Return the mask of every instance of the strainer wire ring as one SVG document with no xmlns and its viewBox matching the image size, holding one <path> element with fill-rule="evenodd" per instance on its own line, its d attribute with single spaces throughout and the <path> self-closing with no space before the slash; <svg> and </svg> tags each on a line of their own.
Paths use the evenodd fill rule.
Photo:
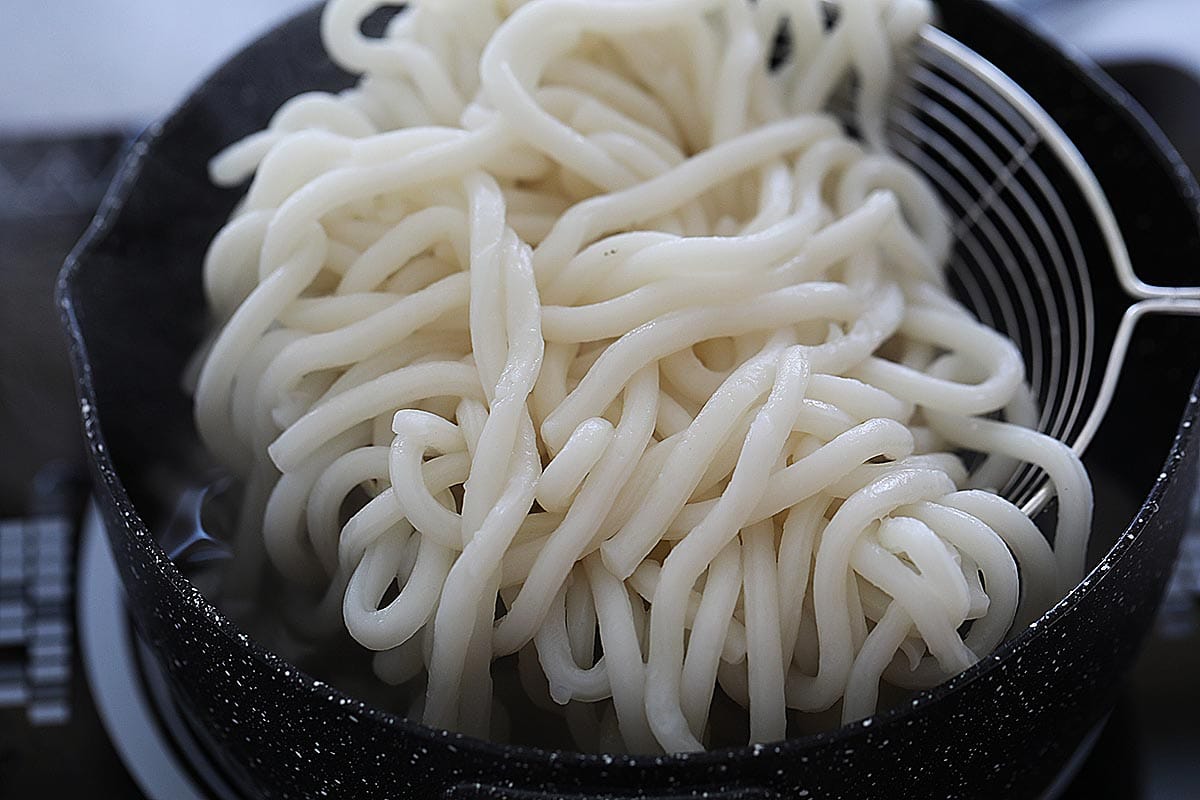
<svg viewBox="0 0 1200 800">
<path fill-rule="evenodd" d="M 998 214 L 1007 231 L 1017 238 L 1027 265 L 1036 271 L 1035 278 L 1044 296 L 1052 294 L 1054 283 L 1045 272 L 1026 229 L 1018 224 L 1010 206 L 993 202 L 1004 190 L 1012 193 L 1047 248 L 1060 287 L 1073 286 L 1065 257 L 1053 232 L 1053 228 L 1034 199 L 1014 176 L 1022 171 L 1034 182 L 1057 219 L 1057 229 L 1064 233 L 1073 263 L 1083 263 L 1082 247 L 1058 195 L 1032 155 L 1041 140 L 1027 123 L 1025 132 L 1016 131 L 1007 137 L 994 130 L 989 130 L 1012 154 L 1005 164 L 993 163 L 995 178 L 986 188 L 985 193 L 956 226 L 956 234 L 960 236 L 973 227 L 992 224 L 984 210 Z M 1065 365 L 1066 375 L 1062 380 L 1051 380 L 1043 388 L 1043 408 L 1038 427 L 1057 436 L 1066 435 L 1073 427 L 1082 395 L 1073 391 L 1078 381 L 1086 385 L 1091 361 L 1091 352 L 1077 353 L 1078 341 L 1073 337 L 1068 340 L 1069 352 L 1064 355 L 1057 346 L 1059 340 L 1051 338 L 1049 374 L 1058 377 Z M 987 119 L 984 111 L 974 100 L 934 74 L 924 85 L 979 119 Z M 970 138 L 978 139 L 962 120 L 936 107 L 928 110 L 940 123 L 957 132 L 960 139 L 970 145 Z M 1037 305 L 1023 280 L 1014 284 L 1030 320 L 1038 319 Z M 1042 375 L 1041 336 L 1032 335 L 1033 350 L 1029 354 L 1032 375 Z M 1049 331 L 1064 329 L 1056 304 L 1043 306 Z M 1079 309 L 1069 301 L 1065 306 L 1067 330 L 1079 330 Z M 1092 308 L 1085 306 L 1083 314 L 1085 349 L 1091 338 Z M 988 103 L 987 112 L 1004 113 L 981 94 L 979 102 Z M 1072 405 L 1059 402 L 1059 392 L 1076 400 Z M 977 156 L 999 158 L 982 146 Z M 993 230 L 989 238 L 994 242 L 1000 233 Z M 991 263 L 979 262 L 980 267 L 991 267 Z"/>
<path fill-rule="evenodd" d="M 990 183 L 982 174 L 968 166 L 962 168 L 955 174 L 945 169 L 935 161 L 920 161 L 922 171 L 932 178 L 939 188 L 952 195 L 957 203 L 968 213 L 977 204 L 970 199 L 970 191 L 987 192 Z M 921 157 L 919 149 L 921 144 L 948 145 L 945 140 L 922 124 L 911 114 L 899 114 L 893 117 L 896 132 L 903 137 L 903 142 L 892 142 L 899 154 L 914 162 Z M 1004 258 L 1006 254 L 1015 259 L 1008 243 L 987 217 L 978 217 L 977 223 L 955 231 L 956 240 L 967 248 L 975 258 L 975 263 L 984 263 L 986 259 L 980 250 L 980 235 Z M 975 279 L 967 282 L 966 278 L 980 278 L 973 272 L 959 275 L 981 321 L 993 327 L 998 327 L 985 298 L 990 294 L 997 299 L 1005 295 L 1004 288 L 995 288 L 999 275 L 989 269 L 985 276 L 992 289 L 986 293 Z M 1020 328 L 1015 309 L 1006 303 L 1000 310 L 1004 330 L 1016 330 Z M 1016 286 L 1021 306 L 1027 312 L 1033 309 L 1033 299 L 1026 285 L 1022 282 Z M 1027 354 L 1031 360 L 1032 372 L 1040 373 L 1043 368 L 1041 347 L 1036 347 Z M 1031 242 L 1019 242 L 1025 254 L 1030 255 Z M 1013 234 L 1024 233 L 1014 226 Z M 996 157 L 989 150 L 985 157 Z M 966 179 L 966 186 L 958 178 Z"/>
<path fill-rule="evenodd" d="M 1091 361 L 1080 361 L 1079 318 L 1090 331 L 1093 309 L 1076 294 L 1063 247 L 1070 251 L 1070 262 L 1084 268 L 1083 250 L 1064 205 L 1034 156 L 1041 142 L 1036 130 L 988 86 L 953 60 L 923 48 L 924 63 L 914 68 L 892 106 L 889 129 L 895 151 L 923 171 L 941 191 L 952 213 L 957 247 L 950 264 L 952 274 L 979 318 L 1014 337 L 1027 357 L 1036 395 L 1041 398 L 1042 414 L 1035 426 L 1060 439 L 1067 439 L 1085 398 Z M 1041 471 L 1028 465 L 1014 465 L 1016 471 L 997 489 L 1018 504 L 1035 487 Z M 1045 335 L 1047 331 L 1071 331 L 1071 336 Z M 1038 304 L 1033 294 L 1057 301 Z M 1043 268 L 1051 262 L 1056 281 Z M 1043 365 L 1043 347 L 1049 347 L 1048 361 Z M 1035 184 L 1028 188 L 1018 175 Z M 1067 315 L 1065 326 L 1059 312 Z"/>
<path fill-rule="evenodd" d="M 1118 224 L 1098 180 L 1077 148 L 1043 108 L 1026 92 L 990 62 L 943 32 L 930 28 L 921 35 L 925 45 L 946 56 L 981 80 L 1019 112 L 1022 118 L 1032 126 L 1075 181 L 1102 234 L 1119 283 L 1131 299 L 1139 300 L 1127 309 L 1118 328 L 1105 368 L 1097 397 L 1082 429 L 1067 443 L 1081 456 L 1097 431 L 1110 405 L 1134 329 L 1141 318 L 1150 313 L 1200 315 L 1200 287 L 1165 287 L 1145 283 L 1135 273 Z M 1021 505 L 1022 511 L 1031 516 L 1041 510 L 1053 496 L 1050 487 L 1045 483 Z M 1090 328 L 1084 331 L 1085 363 L 1091 363 L 1095 332 Z M 1084 297 L 1090 296 L 1087 273 L 1083 271 L 1077 277 L 1084 282 Z"/>
<path fill-rule="evenodd" d="M 987 215 L 974 212 L 979 203 L 970 199 L 972 189 L 978 196 L 988 193 L 993 182 L 969 165 L 962 165 L 957 174 L 971 185 L 964 187 L 955 175 L 933 160 L 921 160 L 921 169 L 945 192 L 950 193 L 972 222 L 967 225 L 956 225 L 955 238 L 967 250 L 978 270 L 957 271 L 957 276 L 982 322 L 1009 332 L 1027 330 L 1039 318 L 1038 307 L 1026 281 L 1015 281 L 1014 286 L 1019 308 L 1013 306 L 1002 276 L 984 253 L 980 239 L 996 252 L 1001 263 L 1015 262 L 1017 256 L 1010 243 Z M 945 151 L 953 146 L 908 114 L 895 117 L 896 130 L 906 141 L 896 144 L 897 153 L 915 162 L 922 157 L 918 149 L 912 146 L 923 143 Z M 1002 204 L 993 207 L 1014 239 L 1025 262 L 1035 264 L 1041 261 L 1025 229 L 1017 223 L 1010 208 Z M 1031 373 L 1039 376 L 1046 367 L 1040 337 L 1032 336 L 1026 355 L 1030 360 Z M 1039 208 L 1028 198 L 1019 204 L 1040 229 Z M 997 175 L 1005 169 L 998 156 L 981 146 L 980 156 L 990 161 Z M 1056 306 L 1044 307 L 1047 327 L 1053 329 L 1058 322 Z M 989 295 L 997 303 L 1003 324 L 997 326 L 987 302 Z M 1052 348 L 1049 367 L 1051 375 L 1059 372 L 1059 354 Z M 958 137 L 967 144 L 979 139 L 962 127 Z M 923 110 L 949 126 L 951 122 L 927 106 Z M 1053 248 L 1050 257 L 1057 263 L 1062 261 L 1062 253 Z M 1047 247 L 1055 248 L 1056 244 L 1051 237 L 1042 236 Z M 981 288 L 978 281 L 982 277 L 987 281 L 988 290 Z M 1052 395 L 1045 398 L 1047 404 L 1053 404 L 1057 399 Z M 1038 425 L 1045 430 L 1047 422 L 1044 416 Z M 1057 386 L 1052 382 L 1051 390 L 1057 393 Z"/>
</svg>

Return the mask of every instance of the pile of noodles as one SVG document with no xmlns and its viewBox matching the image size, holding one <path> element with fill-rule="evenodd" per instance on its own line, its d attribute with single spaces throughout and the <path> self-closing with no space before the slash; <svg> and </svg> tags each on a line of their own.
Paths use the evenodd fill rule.
<svg viewBox="0 0 1200 800">
<path fill-rule="evenodd" d="M 343 94 L 304 93 L 282 106 L 267 129 L 232 146 L 211 164 L 219 184 L 253 183 L 208 253 L 204 284 L 219 324 L 195 386 L 196 418 L 205 443 L 247 486 L 236 556 L 224 593 L 248 592 L 268 567 L 298 586 L 292 622 L 314 640 L 344 624 L 388 682 L 421 686 L 413 713 L 431 725 L 488 735 L 494 659 L 517 652 L 557 702 L 605 703 L 610 746 L 641 752 L 698 750 L 710 738 L 709 711 L 718 690 L 747 709 L 752 742 L 785 738 L 788 713 L 840 708 L 847 722 L 874 712 L 881 680 L 905 688 L 932 686 L 970 666 L 1080 579 L 1092 508 L 1089 478 L 1068 447 L 1017 423 L 1032 421 L 1020 353 L 949 297 L 942 274 L 951 233 L 931 186 L 883 145 L 888 86 L 931 11 L 924 0 L 606 0 L 444 0 L 413 3 L 376 39 L 360 31 L 373 0 L 331 0 L 321 22 L 328 55 L 362 79 Z M 1042 467 L 1059 501 L 1053 547 L 1025 514 L 994 492 L 1022 461 Z M 856 137 L 824 111 L 837 91 L 851 93 Z M 986 455 L 970 475 L 961 455 Z"/>
</svg>

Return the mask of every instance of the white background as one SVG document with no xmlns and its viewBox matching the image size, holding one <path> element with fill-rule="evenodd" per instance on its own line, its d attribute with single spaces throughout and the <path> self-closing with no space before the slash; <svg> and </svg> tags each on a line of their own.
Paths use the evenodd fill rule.
<svg viewBox="0 0 1200 800">
<path fill-rule="evenodd" d="M 311 4 L 311 0 L 0 0 L 0 134 L 124 129 L 144 124 L 166 113 L 195 84 L 234 51 L 283 18 Z"/>
</svg>

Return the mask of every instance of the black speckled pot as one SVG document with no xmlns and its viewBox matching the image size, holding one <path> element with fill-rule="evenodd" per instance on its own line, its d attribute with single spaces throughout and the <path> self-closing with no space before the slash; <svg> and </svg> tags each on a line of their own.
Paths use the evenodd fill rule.
<svg viewBox="0 0 1200 800">
<path fill-rule="evenodd" d="M 1016 798 L 1040 795 L 1108 709 L 1154 613 L 1183 531 L 1200 468 L 1192 425 L 1198 413 L 1192 380 L 1200 358 L 1200 330 L 1184 321 L 1150 320 L 1135 345 L 1115 407 L 1089 458 L 1095 474 L 1110 476 L 1098 510 L 1097 535 L 1115 544 L 1084 584 L 995 655 L 904 708 L 824 735 L 768 746 L 662 758 L 612 758 L 504 747 L 432 729 L 371 709 L 309 678 L 251 642 L 202 598 L 169 562 L 143 520 L 158 518 L 153 475 L 187 471 L 196 446 L 189 405 L 177 379 L 202 332 L 204 314 L 199 275 L 202 252 L 236 200 L 236 192 L 214 190 L 206 180 L 205 161 L 222 146 L 261 127 L 280 102 L 301 89 L 348 84 L 319 49 L 316 11 L 281 26 L 218 71 L 175 115 L 140 137 L 91 229 L 63 269 L 58 295 L 70 342 L 97 494 L 137 624 L 164 668 L 182 707 L 248 791 L 267 797 L 547 798 L 552 797 L 870 798 L 921 797 Z M 1148 280 L 1191 284 L 1200 258 L 1195 186 L 1175 155 L 1113 86 L 981 0 L 945 2 L 942 25 L 1014 77 L 1057 119 L 1093 166 L 1121 222 L 1134 263 Z M 1103 318 L 1120 310 L 1114 285 L 1096 287 Z M 1123 507 L 1109 497 L 1135 498 Z"/>
</svg>

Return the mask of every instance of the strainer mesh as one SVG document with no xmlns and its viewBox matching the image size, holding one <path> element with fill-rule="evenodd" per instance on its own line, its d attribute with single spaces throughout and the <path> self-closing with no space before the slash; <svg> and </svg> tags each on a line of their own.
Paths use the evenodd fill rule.
<svg viewBox="0 0 1200 800">
<path fill-rule="evenodd" d="M 1083 201 L 1071 167 L 1047 141 L 1047 134 L 991 75 L 981 74 L 951 40 L 926 36 L 919 47 L 906 79 L 897 89 L 890 110 L 888 134 L 893 150 L 924 174 L 940 194 L 951 220 L 955 243 L 948 267 L 951 290 L 985 323 L 1009 336 L 1020 347 L 1039 413 L 1038 429 L 1071 444 L 1082 430 L 1095 399 L 1103 364 L 1096 365 L 1096 319 L 1090 274 L 1115 268 L 1112 261 L 1098 264 L 1095 246 L 1085 258 L 1086 237 L 1100 237 L 1098 224 Z M 1032 503 L 1046 482 L 1042 471 L 1027 466 L 1015 474 L 1001 492 L 1019 506 Z"/>
</svg>

